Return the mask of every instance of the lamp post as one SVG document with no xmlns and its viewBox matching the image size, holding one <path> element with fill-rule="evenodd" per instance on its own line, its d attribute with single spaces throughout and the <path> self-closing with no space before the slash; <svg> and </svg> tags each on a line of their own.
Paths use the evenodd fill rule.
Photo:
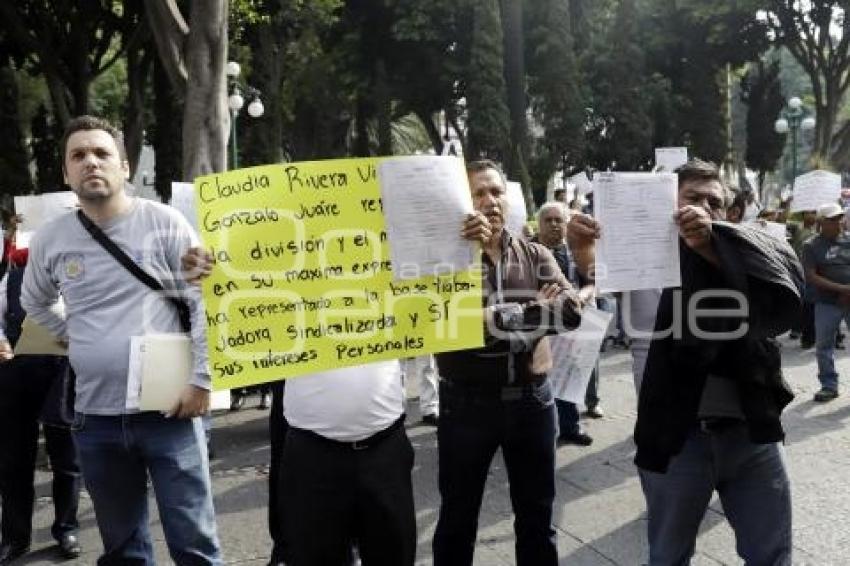
<svg viewBox="0 0 850 566">
<path fill-rule="evenodd" d="M 774 128 L 777 133 L 784 134 L 790 130 L 792 142 L 792 169 L 791 188 L 793 189 L 797 173 L 797 158 L 798 138 L 797 134 L 799 130 L 808 131 L 813 130 L 816 124 L 815 118 L 811 116 L 805 116 L 806 110 L 800 97 L 792 97 L 788 102 L 788 107 L 782 111 L 781 116 L 774 124 Z"/>
<path fill-rule="evenodd" d="M 246 84 L 240 83 L 239 76 L 241 72 L 241 67 L 237 62 L 229 61 L 226 67 L 226 73 L 228 77 L 229 87 L 228 105 L 231 115 L 231 169 L 239 169 L 238 154 L 237 129 L 237 117 L 244 104 L 247 96 L 249 102 L 246 110 L 251 117 L 258 118 L 264 114 L 264 106 L 260 97 L 260 90 Z"/>
</svg>

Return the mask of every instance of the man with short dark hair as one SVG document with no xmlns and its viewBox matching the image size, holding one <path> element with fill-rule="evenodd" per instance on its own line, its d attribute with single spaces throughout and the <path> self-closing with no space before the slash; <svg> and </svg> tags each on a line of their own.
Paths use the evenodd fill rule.
<svg viewBox="0 0 850 566">
<path fill-rule="evenodd" d="M 791 565 L 792 545 L 790 482 L 786 471 L 781 442 L 784 437 L 779 414 L 793 397 L 782 377 L 779 349 L 773 338 L 788 329 L 799 305 L 803 273 L 791 249 L 785 242 L 753 228 L 723 222 L 730 198 L 715 165 L 695 160 L 678 169 L 678 209 L 674 216 L 680 235 L 681 288 L 624 292 L 627 325 L 633 339 L 634 379 L 640 396 L 635 434 L 637 466 L 648 509 L 649 566 L 688 565 L 693 554 L 699 527 L 714 491 L 718 491 L 725 514 L 736 535 L 737 551 L 747 564 Z M 573 216 L 568 230 L 580 265 L 594 264 L 594 240 L 604 228 L 588 216 Z"/>
<path fill-rule="evenodd" d="M 472 565 L 481 500 L 490 464 L 499 447 L 502 451 L 510 483 L 511 499 L 515 516 L 516 560 L 519 566 L 555 566 L 558 562 L 552 516 L 555 485 L 554 481 L 556 418 L 552 391 L 546 373 L 551 368 L 551 355 L 544 334 L 572 329 L 579 325 L 582 302 L 561 271 L 548 249 L 510 234 L 505 228 L 506 210 L 506 181 L 499 167 L 491 161 L 477 161 L 466 165 L 474 209 L 488 220 L 491 234 L 483 243 L 483 290 L 487 324 L 484 348 L 436 354 L 440 377 L 440 417 L 438 430 L 440 511 L 433 544 L 435 566 Z"/>
<path fill-rule="evenodd" d="M 817 216 L 820 228 L 819 234 L 806 242 L 803 246 L 802 260 L 805 270 L 807 283 L 813 287 L 814 295 L 814 315 L 818 376 L 821 386 L 820 390 L 814 395 L 814 402 L 825 402 L 835 399 L 838 395 L 838 374 L 835 368 L 834 357 L 835 336 L 843 319 L 850 326 L 850 239 L 843 232 L 844 209 L 835 202 L 818 207 Z"/>
<path fill-rule="evenodd" d="M 29 317 L 69 343 L 69 360 L 76 373 L 75 430 L 86 487 L 92 500 L 104 548 L 99 564 L 154 564 L 153 550 L 148 523 L 148 477 L 156 493 L 161 522 L 171 556 L 177 564 L 221 565 L 203 427 L 199 417 L 208 411 L 211 384 L 206 351 L 206 324 L 199 289 L 185 285 L 180 258 L 196 239 L 190 226 L 178 211 L 161 204 L 131 197 L 124 190 L 129 171 L 121 133 L 105 120 L 85 115 L 70 121 L 61 142 L 64 179 L 79 198 L 81 215 L 71 211 L 42 226 L 31 242 L 29 263 L 24 277 L 21 302 Z M 180 397 L 166 416 L 158 412 L 142 412 L 128 400 L 128 380 L 131 337 L 154 333 L 172 333 L 184 331 L 176 307 L 168 298 L 182 295 L 190 304 L 193 372 Z M 155 292 L 129 272 L 97 242 L 84 224 L 85 217 L 143 270 L 159 281 L 166 292 Z M 64 317 L 51 310 L 61 292 L 66 306 Z"/>
</svg>

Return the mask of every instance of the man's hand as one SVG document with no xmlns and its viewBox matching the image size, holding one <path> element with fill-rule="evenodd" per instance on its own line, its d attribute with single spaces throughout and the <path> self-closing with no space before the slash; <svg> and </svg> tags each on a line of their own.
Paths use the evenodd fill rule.
<svg viewBox="0 0 850 566">
<path fill-rule="evenodd" d="M 4 340 L 0 340 L 0 363 L 8 361 L 14 358 L 14 353 L 12 348 L 8 340 L 2 339 Z"/>
<path fill-rule="evenodd" d="M 490 240 L 492 233 L 489 221 L 481 212 L 476 211 L 467 215 L 462 228 L 461 234 L 464 239 L 485 243 Z"/>
<path fill-rule="evenodd" d="M 189 384 L 187 385 L 174 407 L 165 415 L 170 418 L 190 418 L 203 415 L 208 412 L 210 403 L 210 392 L 197 386 Z"/>
<path fill-rule="evenodd" d="M 200 247 L 192 247 L 187 250 L 186 254 L 182 256 L 181 261 L 184 274 L 184 279 L 190 284 L 199 285 L 202 279 L 206 278 L 211 274 L 214 263 L 214 258 L 210 252 Z"/>
<path fill-rule="evenodd" d="M 567 228 L 567 238 L 573 248 L 582 247 L 590 245 L 601 236 L 601 225 L 592 217 L 582 213 L 575 213 L 571 215 Z"/>
<path fill-rule="evenodd" d="M 679 232 L 688 247 L 696 251 L 701 252 L 706 250 L 710 247 L 712 228 L 711 229 L 712 220 L 709 214 L 704 208 L 690 205 L 679 209 L 675 215 L 674 219 L 679 228 Z"/>
<path fill-rule="evenodd" d="M 538 290 L 536 298 L 539 303 L 550 301 L 558 297 L 558 295 L 564 290 L 558 283 L 545 283 L 542 288 Z"/>
</svg>

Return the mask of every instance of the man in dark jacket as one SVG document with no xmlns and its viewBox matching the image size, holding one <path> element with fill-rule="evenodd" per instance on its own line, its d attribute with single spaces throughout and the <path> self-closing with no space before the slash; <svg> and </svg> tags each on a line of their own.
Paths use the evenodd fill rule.
<svg viewBox="0 0 850 566">
<path fill-rule="evenodd" d="M 628 328 L 649 329 L 649 333 L 633 338 L 647 342 L 648 348 L 634 347 L 633 353 L 647 354 L 645 359 L 635 360 L 635 381 L 639 388 L 638 418 L 635 430 L 636 460 L 648 510 L 649 565 L 654 566 L 688 564 L 694 552 L 699 526 L 715 489 L 736 536 L 738 552 L 747 564 L 791 565 L 791 509 L 790 486 L 780 442 L 784 437 L 779 415 L 792 396 L 782 377 L 780 353 L 773 337 L 788 330 L 799 308 L 803 274 L 789 244 L 753 229 L 722 222 L 730 199 L 715 165 L 696 160 L 679 168 L 678 210 L 675 217 L 680 231 L 681 288 L 626 293 L 626 310 L 652 320 L 629 320 Z M 590 217 L 573 217 L 569 229 L 579 263 L 593 263 L 593 242 L 601 227 Z"/>
<path fill-rule="evenodd" d="M 516 557 L 518 566 L 555 566 L 558 562 L 552 518 L 555 484 L 554 477 L 556 428 L 554 399 L 546 373 L 552 365 L 546 334 L 575 328 L 579 324 L 582 300 L 562 274 L 550 251 L 541 245 L 530 243 L 508 233 L 504 228 L 506 213 L 506 180 L 497 165 L 488 161 L 469 163 L 467 169 L 474 208 L 486 217 L 492 233 L 483 246 L 483 289 L 487 330 L 484 348 L 436 354 L 440 377 L 440 417 L 438 426 L 440 513 L 433 544 L 435 566 L 472 565 L 480 505 L 490 464 L 497 449 L 501 447 L 510 481 L 511 498 L 515 515 Z"/>
</svg>

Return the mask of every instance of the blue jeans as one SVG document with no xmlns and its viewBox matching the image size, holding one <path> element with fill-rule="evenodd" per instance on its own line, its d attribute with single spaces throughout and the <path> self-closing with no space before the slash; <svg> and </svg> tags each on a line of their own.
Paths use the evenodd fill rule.
<svg viewBox="0 0 850 566">
<path fill-rule="evenodd" d="M 552 511 L 555 492 L 555 456 L 556 420 L 554 400 L 550 384 L 547 380 L 540 384 L 509 388 L 471 388 L 445 382 L 440 385 L 440 416 L 438 432 L 440 512 L 433 543 L 434 566 L 467 566 L 472 564 L 481 502 L 490 464 L 497 449 L 501 447 L 508 476 L 511 500 L 514 513 L 516 564 L 520 566 L 556 566 L 558 562 L 555 540 L 556 534 L 552 524 Z"/>
<path fill-rule="evenodd" d="M 816 357 L 818 365 L 818 378 L 823 388 L 838 391 L 838 375 L 835 369 L 834 354 L 835 337 L 842 318 L 850 327 L 850 310 L 835 304 L 816 302 L 815 309 Z"/>
<path fill-rule="evenodd" d="M 674 457 L 666 474 L 638 470 L 648 509 L 649 566 L 675 566 L 688 565 L 693 554 L 699 527 L 714 491 L 718 492 L 726 517 L 735 533 L 737 551 L 748 566 L 790 566 L 792 550 L 791 515 L 791 492 L 782 447 L 778 444 L 754 444 L 750 442 L 746 425 L 740 422 L 713 432 L 705 432 L 695 428 L 680 453 Z"/>
<path fill-rule="evenodd" d="M 78 414 L 74 427 L 80 454 L 85 483 L 92 500 L 105 552 L 98 561 L 99 565 L 155 565 L 148 523 L 147 479 L 149 474 L 154 489 L 161 522 L 171 557 L 178 566 L 217 565 L 222 563 L 216 529 L 207 456 L 201 419 L 168 419 L 155 411 L 130 415 L 104 416 Z"/>
</svg>

